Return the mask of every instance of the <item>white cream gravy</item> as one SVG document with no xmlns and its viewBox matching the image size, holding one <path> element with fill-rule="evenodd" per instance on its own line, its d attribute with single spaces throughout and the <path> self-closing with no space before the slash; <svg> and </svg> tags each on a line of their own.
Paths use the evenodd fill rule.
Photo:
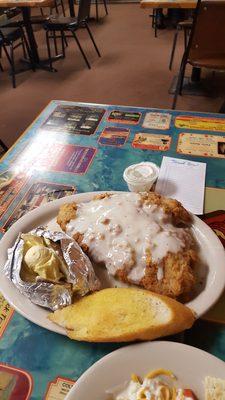
<svg viewBox="0 0 225 400">
<path fill-rule="evenodd" d="M 158 264 L 158 280 L 163 279 L 163 270 L 161 262 L 168 252 L 176 253 L 182 250 L 187 242 L 190 240 L 189 229 L 176 227 L 172 224 L 171 217 L 164 212 L 163 209 L 155 205 L 147 205 L 143 203 L 139 194 L 135 193 L 122 193 L 113 195 L 100 200 L 93 200 L 89 202 L 78 204 L 76 218 L 70 221 L 67 225 L 67 233 L 72 236 L 76 232 L 83 234 L 83 243 L 87 244 L 89 248 L 89 252 L 94 262 L 101 262 L 105 263 L 107 269 L 110 274 L 114 275 L 119 269 L 124 268 L 129 272 L 128 278 L 135 283 L 139 283 L 145 274 L 146 260 L 146 254 L 149 252 L 152 262 Z"/>
</svg>

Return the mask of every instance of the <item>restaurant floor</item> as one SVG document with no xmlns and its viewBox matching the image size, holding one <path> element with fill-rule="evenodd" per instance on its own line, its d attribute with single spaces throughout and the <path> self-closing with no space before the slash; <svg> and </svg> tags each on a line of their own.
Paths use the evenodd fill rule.
<svg viewBox="0 0 225 400">
<path fill-rule="evenodd" d="M 158 38 L 154 38 L 148 11 L 140 8 L 139 4 L 109 5 L 109 15 L 101 19 L 99 23 L 91 22 L 91 27 L 102 55 L 102 59 L 98 58 L 84 30 L 78 32 L 92 65 L 92 69 L 88 71 L 72 38 L 66 53 L 66 59 L 58 61 L 55 66 L 59 72 L 51 73 L 41 70 L 34 73 L 30 71 L 17 75 L 17 89 L 12 89 L 10 79 L 6 72 L 0 74 L 0 137 L 10 146 L 48 103 L 52 99 L 150 107 L 163 108 L 171 108 L 172 96 L 167 93 L 172 80 L 178 68 L 183 48 L 183 41 L 181 35 L 178 46 L 173 70 L 169 72 L 168 65 L 174 30 L 159 30 Z M 209 112 L 217 112 L 223 101 L 223 92 L 225 95 L 225 76 L 221 73 L 217 73 L 215 82 L 220 91 L 219 97 L 205 97 L 183 96 L 179 99 L 177 109 L 194 110 Z M 36 32 L 39 50 L 43 57 L 46 56 L 45 37 L 42 30 Z M 3 66 L 7 69 L 7 63 L 3 59 Z M 15 58 L 19 58 L 19 49 Z M 187 73 L 190 75 L 190 68 Z"/>
</svg>

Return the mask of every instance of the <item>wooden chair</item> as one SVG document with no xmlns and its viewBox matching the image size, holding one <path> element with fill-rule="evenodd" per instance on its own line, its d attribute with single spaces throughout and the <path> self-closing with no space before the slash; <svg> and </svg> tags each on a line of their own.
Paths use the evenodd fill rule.
<svg viewBox="0 0 225 400">
<path fill-rule="evenodd" d="M 196 68 L 207 68 L 213 70 L 225 70 L 225 44 L 224 40 L 225 36 L 225 1 L 221 0 L 210 0 L 203 1 L 199 0 L 197 6 L 194 17 L 193 25 L 187 47 L 183 55 L 180 67 L 172 108 L 175 109 L 177 101 L 178 94 L 182 94 L 183 81 L 185 73 L 186 65 L 189 64 Z"/>
<path fill-rule="evenodd" d="M 65 38 L 69 37 L 73 37 L 84 59 L 86 64 L 89 69 L 91 68 L 90 64 L 86 56 L 78 38 L 76 34 L 76 31 L 81 28 L 85 28 L 87 31 L 93 44 L 96 51 L 99 57 L 101 56 L 87 22 L 89 16 L 91 0 L 80 0 L 78 13 L 78 17 L 66 17 L 52 16 L 45 22 L 43 26 L 46 31 L 46 38 L 50 68 L 54 71 L 54 69 L 52 66 L 52 60 L 50 43 L 50 39 L 53 39 L 55 41 L 56 38 L 61 38 L 62 44 L 62 52 L 64 58 L 65 56 Z M 59 35 L 56 36 L 57 31 Z"/>
</svg>

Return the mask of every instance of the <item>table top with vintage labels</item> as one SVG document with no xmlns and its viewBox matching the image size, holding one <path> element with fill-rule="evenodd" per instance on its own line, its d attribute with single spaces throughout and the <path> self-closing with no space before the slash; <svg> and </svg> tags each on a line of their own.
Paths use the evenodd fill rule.
<svg viewBox="0 0 225 400">
<path fill-rule="evenodd" d="M 218 114 L 152 109 L 139 107 L 78 103 L 62 101 L 52 101 L 43 111 L 1 160 L 0 167 L 0 229 L 2 235 L 21 217 L 29 211 L 50 201 L 75 193 L 114 190 L 128 190 L 123 179 L 123 171 L 128 165 L 143 161 L 151 161 L 160 166 L 163 155 L 207 163 L 206 185 L 204 213 L 201 217 L 214 231 L 225 246 L 225 116 Z M 123 345 L 121 344 L 95 344 L 72 341 L 68 338 L 46 330 L 34 324 L 15 312 L 1 294 L 0 299 L 0 380 L 4 382 L 3 389 L 10 400 L 37 399 L 62 400 L 75 380 L 91 365 L 104 355 Z M 203 349 L 225 361 L 225 293 L 217 304 L 184 335 L 184 342 Z"/>
</svg>

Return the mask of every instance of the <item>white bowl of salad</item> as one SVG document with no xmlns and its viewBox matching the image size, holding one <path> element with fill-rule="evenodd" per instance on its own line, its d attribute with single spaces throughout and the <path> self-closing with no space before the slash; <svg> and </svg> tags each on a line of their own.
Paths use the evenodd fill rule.
<svg viewBox="0 0 225 400">
<path fill-rule="evenodd" d="M 223 400 L 225 395 L 225 363 L 221 360 L 210 354 L 194 347 L 179 343 L 164 341 L 151 342 L 136 344 L 124 347 L 109 354 L 98 361 L 85 372 L 77 381 L 67 396 L 65 400 L 180 400 Z"/>
</svg>

